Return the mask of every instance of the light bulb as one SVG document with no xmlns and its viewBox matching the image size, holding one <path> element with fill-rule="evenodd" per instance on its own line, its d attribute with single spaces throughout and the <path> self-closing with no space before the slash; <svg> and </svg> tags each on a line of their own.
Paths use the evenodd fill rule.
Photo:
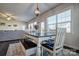
<svg viewBox="0 0 79 59">
<path fill-rule="evenodd" d="M 8 17 L 7 20 L 11 20 L 11 17 Z"/>
</svg>

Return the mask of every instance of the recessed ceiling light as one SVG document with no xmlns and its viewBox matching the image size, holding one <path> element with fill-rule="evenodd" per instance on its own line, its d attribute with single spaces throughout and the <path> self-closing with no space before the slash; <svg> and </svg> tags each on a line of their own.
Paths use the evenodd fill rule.
<svg viewBox="0 0 79 59">
<path fill-rule="evenodd" d="M 11 17 L 8 17 L 7 19 L 8 21 L 11 20 Z"/>
</svg>

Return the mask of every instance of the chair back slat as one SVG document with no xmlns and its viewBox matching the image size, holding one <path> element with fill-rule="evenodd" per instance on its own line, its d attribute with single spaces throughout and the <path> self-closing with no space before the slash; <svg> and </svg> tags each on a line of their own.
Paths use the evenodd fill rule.
<svg viewBox="0 0 79 59">
<path fill-rule="evenodd" d="M 55 49 L 62 47 L 63 47 L 65 38 L 66 29 L 64 28 L 59 28 L 58 27 L 57 32 L 55 43 L 54 48 Z"/>
</svg>

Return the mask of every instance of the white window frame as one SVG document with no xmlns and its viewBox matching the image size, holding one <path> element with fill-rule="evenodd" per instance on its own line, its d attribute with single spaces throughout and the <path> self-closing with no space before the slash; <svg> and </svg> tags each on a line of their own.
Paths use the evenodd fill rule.
<svg viewBox="0 0 79 59">
<path fill-rule="evenodd" d="M 68 33 L 71 33 L 71 20 L 72 22 L 71 17 L 72 17 L 71 14 L 71 12 L 72 14 L 71 9 L 69 9 L 65 11 L 60 13 L 56 14 L 57 24 L 57 28 L 59 23 L 60 24 L 68 23 L 69 22 L 70 24 L 70 32 L 65 31 Z M 70 10 L 70 21 L 67 21 L 65 20 L 64 22 L 60 22 L 58 23 L 58 15 L 68 11 Z M 55 24 L 56 27 L 56 23 L 54 23 L 52 24 L 47 24 L 47 26 L 54 25 Z M 51 17 L 55 16 L 54 14 L 53 16 L 49 16 Z M 65 18 L 66 19 L 66 15 Z M 49 17 L 48 16 L 48 18 L 49 18 Z M 61 19 L 62 19 L 62 18 L 61 17 Z M 48 20 L 48 19 L 47 18 L 47 20 Z"/>
</svg>

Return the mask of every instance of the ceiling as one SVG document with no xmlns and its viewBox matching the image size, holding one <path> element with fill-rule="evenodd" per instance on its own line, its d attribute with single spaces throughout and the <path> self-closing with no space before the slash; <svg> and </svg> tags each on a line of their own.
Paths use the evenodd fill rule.
<svg viewBox="0 0 79 59">
<path fill-rule="evenodd" d="M 34 3 L 0 3 L 0 12 L 3 12 L 15 18 L 16 20 L 28 22 L 30 20 L 35 17 L 34 11 L 36 7 L 36 4 Z M 41 14 L 50 9 L 56 6 L 57 5 L 59 4 L 57 3 L 39 3 L 39 6 Z"/>
</svg>

